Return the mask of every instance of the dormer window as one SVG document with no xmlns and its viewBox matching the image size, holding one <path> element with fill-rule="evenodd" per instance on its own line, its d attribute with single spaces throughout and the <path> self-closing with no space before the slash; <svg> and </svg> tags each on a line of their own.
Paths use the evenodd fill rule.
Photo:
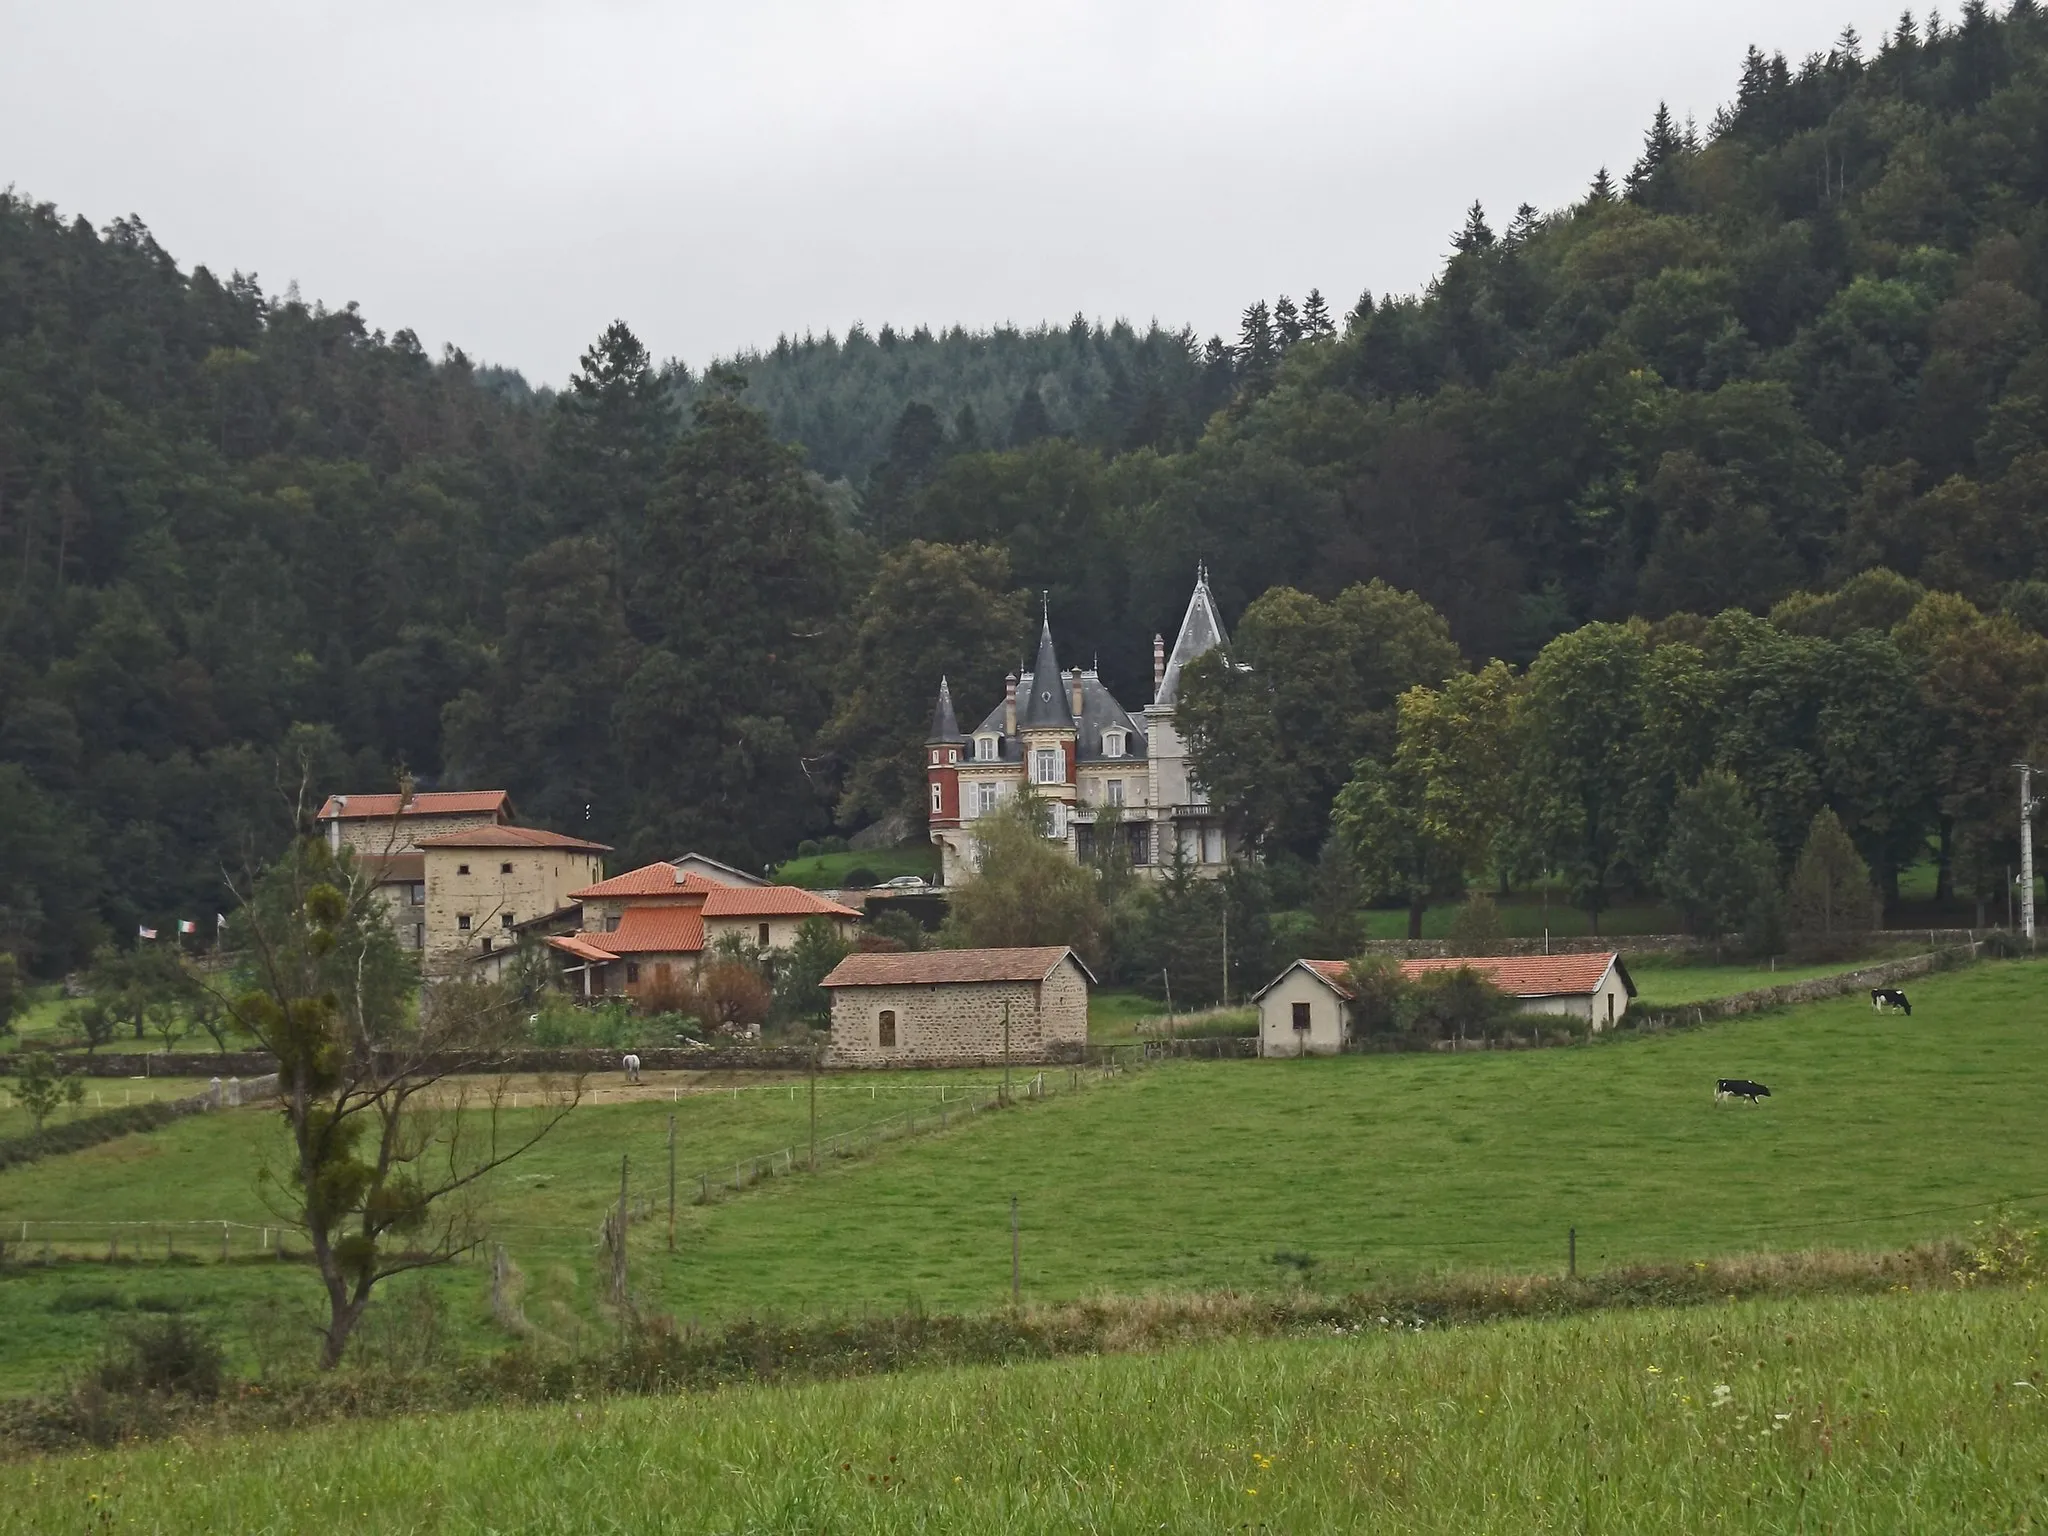
<svg viewBox="0 0 2048 1536">
<path fill-rule="evenodd" d="M 984 762 L 995 761 L 998 755 L 998 738 L 993 735 L 982 735 L 975 738 L 975 760 Z"/>
<path fill-rule="evenodd" d="M 1127 733 L 1120 729 L 1105 730 L 1102 739 L 1102 755 L 1107 758 L 1121 758 L 1126 754 L 1127 740 Z"/>
</svg>

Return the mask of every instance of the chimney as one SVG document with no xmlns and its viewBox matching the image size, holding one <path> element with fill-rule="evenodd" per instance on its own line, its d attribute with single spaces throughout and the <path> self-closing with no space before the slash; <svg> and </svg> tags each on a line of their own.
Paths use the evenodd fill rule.
<svg viewBox="0 0 2048 1536">
<path fill-rule="evenodd" d="M 1070 674 L 1070 690 L 1071 712 L 1078 724 L 1082 716 L 1084 699 L 1083 693 L 1082 674 L 1080 668 L 1074 668 Z"/>
<path fill-rule="evenodd" d="M 1166 654 L 1163 635 L 1155 633 L 1153 647 L 1154 697 L 1155 701 L 1163 687 L 1166 664 Z"/>
<path fill-rule="evenodd" d="M 1014 737 L 1016 733 L 1017 721 L 1017 712 L 1016 703 L 1018 683 L 1018 675 L 1013 671 L 1005 678 L 1004 729 L 1005 736 Z"/>
</svg>

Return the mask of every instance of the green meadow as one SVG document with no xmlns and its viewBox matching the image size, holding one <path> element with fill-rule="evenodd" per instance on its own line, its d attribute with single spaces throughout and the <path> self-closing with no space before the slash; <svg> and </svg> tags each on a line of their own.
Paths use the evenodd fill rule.
<svg viewBox="0 0 2048 1536">
<path fill-rule="evenodd" d="M 317 1432 L 195 1437 L 157 1446 L 0 1466 L 0 1529 L 277 1532 L 341 1528 L 368 1533 L 509 1531 L 930 1532 L 1385 1531 L 1479 1535 L 1825 1531 L 1850 1536 L 2039 1529 L 2048 1519 L 2048 1298 L 2007 1290 L 1736 1304 L 1419 1332 L 1388 1330 L 1012 1366 L 916 1372 L 801 1387 L 759 1387 L 321 1427 Z"/>
<path fill-rule="evenodd" d="M 1028 1300 L 1306 1283 L 1330 1290 L 1442 1270 L 1562 1270 L 1573 1228 L 1581 1267 L 1822 1246 L 1883 1248 L 1962 1230 L 1994 1203 L 2048 1206 L 2048 1119 L 2039 1109 L 2048 1056 L 2048 963 L 1988 963 L 1914 983 L 1915 1016 L 1875 1016 L 1858 996 L 1683 1031 L 1552 1050 L 1164 1064 L 925 1136 L 681 1212 L 673 1255 L 659 1217 L 634 1227 L 634 1283 L 648 1305 L 687 1320 L 896 1309 L 981 1310 L 1009 1298 L 1011 1196 L 1019 1202 L 1022 1286 Z M 500 1182 L 493 1214 L 535 1328 L 571 1343 L 594 1319 L 596 1229 L 627 1157 L 635 1199 L 664 1197 L 666 1117 L 675 1112 L 683 1171 L 802 1144 L 808 1111 L 801 1083 L 762 1091 L 584 1110 Z M 313 1301 L 304 1270 L 259 1257 L 239 1228 L 235 1263 L 219 1265 L 217 1234 L 171 1260 L 147 1248 L 122 1262 L 17 1266 L 0 1279 L 0 1385 L 39 1382 L 143 1303 L 190 1306 L 224 1323 Z M 0 1175 L 0 1234 L 23 1219 L 271 1221 L 256 1176 L 276 1142 L 271 1115 L 215 1115 Z M 820 1112 L 828 1132 L 963 1090 L 956 1073 L 827 1079 Z M 465 1348 L 503 1342 L 486 1313 L 484 1266 L 470 1263 L 436 1278 Z M 1761 1107 L 1713 1101 L 1720 1076 L 1755 1077 L 1774 1091 Z"/>
</svg>

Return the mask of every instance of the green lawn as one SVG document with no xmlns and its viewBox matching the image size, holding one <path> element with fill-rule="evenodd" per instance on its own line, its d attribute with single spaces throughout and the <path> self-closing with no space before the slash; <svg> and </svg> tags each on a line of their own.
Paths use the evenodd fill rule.
<svg viewBox="0 0 2048 1536">
<path fill-rule="evenodd" d="M 931 843 L 907 842 L 893 848 L 817 855 L 789 860 L 777 868 L 774 878 L 781 883 L 813 889 L 844 888 L 849 874 L 864 869 L 872 875 L 874 884 L 902 875 L 916 875 L 930 880 L 939 870 L 939 849 Z"/>
<path fill-rule="evenodd" d="M 1916 1015 L 1874 1017 L 1858 996 L 1667 1035 L 1542 1051 L 1169 1064 L 766 1187 L 720 1205 L 685 1210 L 677 1255 L 665 1254 L 659 1222 L 636 1228 L 636 1279 L 655 1304 L 684 1317 L 880 1308 L 980 1309 L 1008 1296 L 1010 1195 L 1021 1202 L 1023 1286 L 1036 1299 L 1278 1284 L 1277 1250 L 1315 1255 L 1317 1284 L 1334 1288 L 1443 1268 L 1558 1269 L 1574 1226 L 1582 1265 L 1821 1245 L 1890 1246 L 1961 1229 L 1991 1201 L 2048 1192 L 2048 1124 L 2038 1090 L 2048 1063 L 2048 962 L 1988 964 L 1915 983 Z M 245 1115 L 207 1119 L 0 1176 L 0 1231 L 11 1215 L 257 1217 L 251 1158 L 274 1122 Z M 595 1227 L 624 1151 L 653 1188 L 667 1108 L 592 1111 L 509 1179 L 500 1230 L 534 1289 L 528 1313 L 567 1334 L 587 1312 Z M 47 1369 L 52 1331 L 91 1332 L 84 1314 L 50 1318 L 64 1274 L 31 1270 L 0 1282 L 0 1380 Z M 802 1123 L 802 1095 L 745 1109 L 686 1104 L 684 1165 L 783 1146 Z M 1712 1101 L 1719 1076 L 1753 1076 L 1775 1091 L 1761 1108 Z M 481 1266 L 444 1279 L 482 1330 Z M 265 1266 L 262 1276 L 308 1294 L 306 1278 Z M 158 1266 L 164 1278 L 190 1273 L 201 1295 L 210 1269 Z M 856 1091 L 839 1112 L 865 1114 Z"/>
<path fill-rule="evenodd" d="M 1443 1331 L 1215 1345 L 1156 1354 L 899 1374 L 862 1380 L 435 1416 L 433 1421 L 344 1422 L 301 1433 L 214 1437 L 0 1467 L 0 1521 L 18 1529 L 439 1532 L 726 1531 L 964 1532 L 1399 1531 L 1465 1536 L 1818 1531 L 1879 1535 L 2039 1529 L 2048 1519 L 2048 1302 L 2040 1292 L 1980 1291 L 1621 1313 Z"/>
<path fill-rule="evenodd" d="M 1089 1042 L 1094 1045 L 1125 1045 L 1168 1036 L 1165 1003 L 1130 990 L 1099 989 L 1091 994 L 1089 1002 Z M 1231 1033 L 1256 1033 L 1256 1009 L 1234 1005 L 1231 1009 L 1210 1008 L 1193 1014 L 1178 1009 L 1174 1016 L 1174 1033 L 1201 1036 Z M 1140 1024 L 1153 1026 L 1141 1031 Z"/>
<path fill-rule="evenodd" d="M 1624 949 L 1624 961 L 1639 990 L 1639 1003 L 1657 1006 L 1696 1002 L 1850 971 L 1879 962 L 1871 958 L 1807 965 L 1776 964 L 1714 965 L 1676 964 L 1659 955 L 1629 956 Z"/>
<path fill-rule="evenodd" d="M 166 1098 L 183 1098 L 206 1090 L 206 1080 L 190 1078 L 164 1079 L 87 1078 L 83 1085 L 84 1098 L 79 1106 L 60 1106 L 49 1119 L 53 1126 L 115 1108 Z M 0 1078 L 0 1140 L 27 1135 L 34 1128 L 30 1115 L 16 1103 L 10 1088 L 11 1079 Z"/>
</svg>

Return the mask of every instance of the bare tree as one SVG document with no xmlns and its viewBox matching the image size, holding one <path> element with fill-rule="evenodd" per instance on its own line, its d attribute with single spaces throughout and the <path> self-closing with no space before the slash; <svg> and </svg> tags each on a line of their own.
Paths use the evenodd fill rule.
<svg viewBox="0 0 2048 1536">
<path fill-rule="evenodd" d="M 544 1082 L 538 1109 L 510 1112 L 502 1076 L 480 1089 L 473 1077 L 496 1072 L 519 1016 L 503 989 L 458 981 L 421 990 L 417 971 L 395 942 L 383 902 L 350 853 L 303 836 L 266 870 L 243 881 L 233 925 L 243 960 L 235 995 L 219 997 L 235 1024 L 279 1060 L 280 1097 L 292 1144 L 287 1165 L 265 1190 L 282 1216 L 305 1234 L 329 1304 L 319 1363 L 337 1366 L 379 1283 L 399 1274 L 449 1263 L 487 1241 L 482 1208 L 491 1174 L 543 1139 L 579 1102 L 582 1081 Z"/>
</svg>

